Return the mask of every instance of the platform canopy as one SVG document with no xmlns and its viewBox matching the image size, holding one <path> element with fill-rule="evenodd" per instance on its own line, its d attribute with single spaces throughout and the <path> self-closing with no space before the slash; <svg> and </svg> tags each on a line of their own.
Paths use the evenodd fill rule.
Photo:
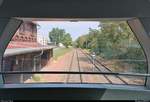
<svg viewBox="0 0 150 102">
<path fill-rule="evenodd" d="M 16 55 L 25 54 L 37 52 L 41 52 L 43 50 L 44 51 L 49 50 L 55 48 L 55 46 L 50 46 L 48 47 L 44 47 L 30 48 L 20 48 L 10 49 L 6 49 L 5 54 L 4 52 L 4 57 L 7 57 Z"/>
</svg>

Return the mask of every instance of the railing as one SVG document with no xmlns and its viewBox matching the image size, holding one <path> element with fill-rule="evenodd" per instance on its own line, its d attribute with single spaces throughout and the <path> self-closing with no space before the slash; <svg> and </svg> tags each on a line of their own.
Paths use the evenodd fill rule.
<svg viewBox="0 0 150 102">
<path fill-rule="evenodd" d="M 94 74 L 109 75 L 115 75 L 126 76 L 130 76 L 145 77 L 150 77 L 150 74 L 146 74 L 134 73 L 121 73 L 107 72 L 82 72 L 68 71 L 69 72 L 65 71 L 33 71 L 35 72 L 27 71 L 7 71 L 3 72 L 0 72 L 0 74 Z"/>
</svg>

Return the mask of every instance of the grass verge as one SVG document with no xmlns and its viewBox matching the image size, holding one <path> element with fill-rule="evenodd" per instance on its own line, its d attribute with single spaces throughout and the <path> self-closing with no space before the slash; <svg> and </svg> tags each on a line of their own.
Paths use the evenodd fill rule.
<svg viewBox="0 0 150 102">
<path fill-rule="evenodd" d="M 60 48 L 55 50 L 54 51 L 54 55 L 53 56 L 54 60 L 57 60 L 58 58 L 71 51 L 73 48 Z"/>
</svg>

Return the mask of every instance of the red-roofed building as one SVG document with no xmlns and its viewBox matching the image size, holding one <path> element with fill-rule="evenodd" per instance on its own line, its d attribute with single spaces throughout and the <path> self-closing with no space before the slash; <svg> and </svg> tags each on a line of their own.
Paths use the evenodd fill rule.
<svg viewBox="0 0 150 102">
<path fill-rule="evenodd" d="M 34 22 L 29 22 L 25 21 L 27 22 L 23 22 L 19 29 L 17 31 L 8 45 L 7 49 L 6 50 L 4 55 L 3 66 L 3 71 L 38 71 L 43 67 L 49 62 L 53 55 L 53 46 L 43 45 L 39 44 L 37 41 L 37 24 Z M 18 83 L 23 82 L 32 76 L 22 75 L 6 75 L 4 76 L 6 83 Z"/>
<path fill-rule="evenodd" d="M 20 27 L 15 34 L 12 39 L 7 48 L 24 48 L 31 47 L 35 47 L 42 46 L 38 43 L 37 42 L 37 24 L 33 22 L 29 22 L 25 21 L 27 22 L 23 22 Z"/>
</svg>

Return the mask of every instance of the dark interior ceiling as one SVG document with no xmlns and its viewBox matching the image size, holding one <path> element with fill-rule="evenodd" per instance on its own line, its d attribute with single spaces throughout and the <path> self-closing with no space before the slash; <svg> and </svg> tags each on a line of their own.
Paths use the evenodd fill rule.
<svg viewBox="0 0 150 102">
<path fill-rule="evenodd" d="M 0 17 L 19 17 L 46 18 L 121 18 L 140 17 L 150 17 L 150 0 L 3 0 L 3 2 L 0 7 Z"/>
</svg>

